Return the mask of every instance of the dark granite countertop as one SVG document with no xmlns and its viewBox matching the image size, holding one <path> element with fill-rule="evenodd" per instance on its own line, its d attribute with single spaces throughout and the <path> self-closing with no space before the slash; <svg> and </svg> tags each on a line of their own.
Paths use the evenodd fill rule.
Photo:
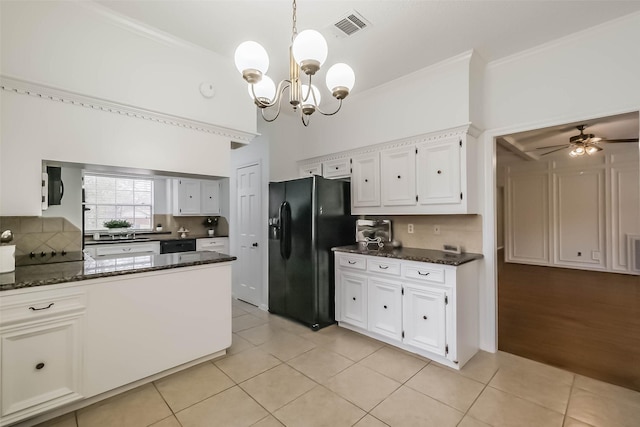
<svg viewBox="0 0 640 427">
<path fill-rule="evenodd" d="M 457 266 L 474 260 L 483 258 L 483 254 L 469 253 L 455 254 L 443 252 L 439 250 L 412 248 L 391 248 L 373 249 L 373 246 L 369 249 L 361 249 L 359 245 L 351 245 L 332 248 L 333 251 L 391 258 L 448 265 L 453 266 Z"/>
<path fill-rule="evenodd" d="M 134 256 L 116 256 L 102 257 L 96 260 L 87 256 L 84 261 L 75 261 L 16 267 L 16 271 L 9 273 L 0 273 L 0 291 L 13 290 L 17 289 L 93 279 L 105 277 L 193 266 L 231 261 L 236 260 L 236 257 L 212 251 L 191 252 L 153 255 L 155 254 L 142 254 Z"/>
<path fill-rule="evenodd" d="M 160 233 L 136 233 L 137 239 L 119 239 L 121 238 L 112 239 L 106 236 L 101 238 L 100 240 L 94 240 L 90 237 L 85 237 L 84 244 L 86 246 L 102 245 L 124 243 L 143 243 L 151 241 L 182 240 L 208 238 L 218 238 L 229 237 L 225 235 L 221 235 L 209 236 L 208 234 L 204 233 L 187 234 L 187 237 L 181 238 L 179 234 L 175 234 L 168 232 L 164 232 Z"/>
</svg>

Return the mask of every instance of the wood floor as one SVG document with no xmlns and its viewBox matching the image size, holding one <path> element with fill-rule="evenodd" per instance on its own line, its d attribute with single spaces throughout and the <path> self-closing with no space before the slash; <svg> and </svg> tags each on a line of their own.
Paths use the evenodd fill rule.
<svg viewBox="0 0 640 427">
<path fill-rule="evenodd" d="M 567 369 L 574 372 L 640 391 L 640 276 L 627 275 L 505 263 L 503 251 L 498 251 L 498 341 L 500 350 Z"/>
</svg>

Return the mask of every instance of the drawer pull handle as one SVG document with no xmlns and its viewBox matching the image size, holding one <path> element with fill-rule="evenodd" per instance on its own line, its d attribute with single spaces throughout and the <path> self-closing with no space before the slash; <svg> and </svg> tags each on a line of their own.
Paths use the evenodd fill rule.
<svg viewBox="0 0 640 427">
<path fill-rule="evenodd" d="M 54 304 L 53 302 L 48 305 L 49 306 L 38 308 L 36 308 L 32 306 L 29 307 L 30 310 L 36 311 L 43 310 L 51 308 Z"/>
<path fill-rule="evenodd" d="M 39 363 L 34 367 L 38 370 L 40 370 L 44 368 L 45 364 L 46 363 L 41 362 Z"/>
<path fill-rule="evenodd" d="M 351 298 L 354 300 L 352 301 L 356 301 L 356 297 Z"/>
<path fill-rule="evenodd" d="M 385 270 L 389 268 L 388 266 L 379 265 L 379 268 Z"/>
<path fill-rule="evenodd" d="M 428 276 L 430 273 L 429 272 L 423 273 L 420 271 L 418 271 L 418 274 L 422 276 Z"/>
<path fill-rule="evenodd" d="M 428 318 L 425 314 L 423 317 L 424 320 L 427 320 Z"/>
<path fill-rule="evenodd" d="M 382 306 L 385 308 L 383 309 L 387 309 L 388 308 L 387 305 Z"/>
<path fill-rule="evenodd" d="M 357 261 L 350 261 L 349 259 L 348 263 L 352 265 L 355 264 L 356 264 Z"/>
<path fill-rule="evenodd" d="M 442 172 L 443 171 L 439 170 L 438 169 L 437 174 L 441 174 Z"/>
<path fill-rule="evenodd" d="M 123 251 L 131 251 L 132 248 L 128 247 L 130 248 L 122 248 Z"/>
</svg>

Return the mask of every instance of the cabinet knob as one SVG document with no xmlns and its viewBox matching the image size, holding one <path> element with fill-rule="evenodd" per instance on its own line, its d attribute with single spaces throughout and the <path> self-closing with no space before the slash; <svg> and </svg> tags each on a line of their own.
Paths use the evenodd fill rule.
<svg viewBox="0 0 640 427">
<path fill-rule="evenodd" d="M 351 298 L 354 300 L 352 301 L 356 301 L 356 297 Z"/>
<path fill-rule="evenodd" d="M 258 242 L 255 242 L 251 245 L 254 247 L 258 247 Z"/>
<path fill-rule="evenodd" d="M 387 305 L 384 305 L 383 308 L 386 309 L 388 308 Z"/>
<path fill-rule="evenodd" d="M 397 178 L 400 179 L 401 179 L 401 175 L 398 175 Z"/>
<path fill-rule="evenodd" d="M 335 169 L 338 170 L 339 168 L 340 167 L 336 166 Z"/>
<path fill-rule="evenodd" d="M 41 362 L 39 363 L 34 367 L 38 370 L 40 370 L 44 368 L 45 364 L 46 363 Z"/>
<path fill-rule="evenodd" d="M 437 174 L 441 174 L 443 172 L 441 170 L 437 170 Z"/>
<path fill-rule="evenodd" d="M 364 183 L 368 182 L 368 179 L 363 180 L 366 182 Z"/>
<path fill-rule="evenodd" d="M 423 317 L 424 320 L 427 320 L 428 317 L 425 315 Z"/>
</svg>

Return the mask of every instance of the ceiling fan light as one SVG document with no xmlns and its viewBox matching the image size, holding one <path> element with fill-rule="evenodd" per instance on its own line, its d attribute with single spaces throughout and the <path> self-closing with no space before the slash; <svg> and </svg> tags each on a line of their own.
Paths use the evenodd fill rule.
<svg viewBox="0 0 640 427">
<path fill-rule="evenodd" d="M 245 41 L 236 48 L 234 59 L 236 67 L 247 81 L 246 75 L 248 70 L 253 71 L 257 71 L 263 75 L 267 72 L 269 65 L 269 58 L 267 52 L 259 43 L 252 41 Z M 256 83 L 259 79 L 257 80 L 249 83 Z"/>
<path fill-rule="evenodd" d="M 327 87 L 334 97 L 340 99 L 344 99 L 352 89 L 355 83 L 355 74 L 352 68 L 348 65 L 344 63 L 338 63 L 330 67 L 326 75 L 326 81 Z"/>
<path fill-rule="evenodd" d="M 571 157 L 575 157 L 578 156 L 578 155 L 575 150 L 576 149 L 572 150 L 571 150 L 569 154 L 570 154 Z"/>
<path fill-rule="evenodd" d="M 292 47 L 292 52 L 295 60 L 304 72 L 309 75 L 315 74 L 325 62 L 328 54 L 328 47 L 325 39 L 318 31 L 312 30 L 304 30 L 295 37 Z"/>
<path fill-rule="evenodd" d="M 588 155 L 590 155 L 594 154 L 599 151 L 596 147 L 592 146 L 587 146 L 585 150 Z"/>
<path fill-rule="evenodd" d="M 253 92 L 252 90 L 252 85 L 248 83 L 248 92 L 250 97 L 254 99 L 253 93 L 255 93 L 257 99 L 264 103 L 268 103 L 272 102 L 275 97 L 276 93 L 276 88 L 274 83 L 272 79 L 265 74 L 260 82 L 253 84 Z M 259 103 L 257 103 L 260 107 Z"/>
<path fill-rule="evenodd" d="M 575 151 L 577 155 L 583 155 L 585 152 L 585 148 L 582 146 L 578 146 L 574 148 L 574 152 Z"/>
</svg>

